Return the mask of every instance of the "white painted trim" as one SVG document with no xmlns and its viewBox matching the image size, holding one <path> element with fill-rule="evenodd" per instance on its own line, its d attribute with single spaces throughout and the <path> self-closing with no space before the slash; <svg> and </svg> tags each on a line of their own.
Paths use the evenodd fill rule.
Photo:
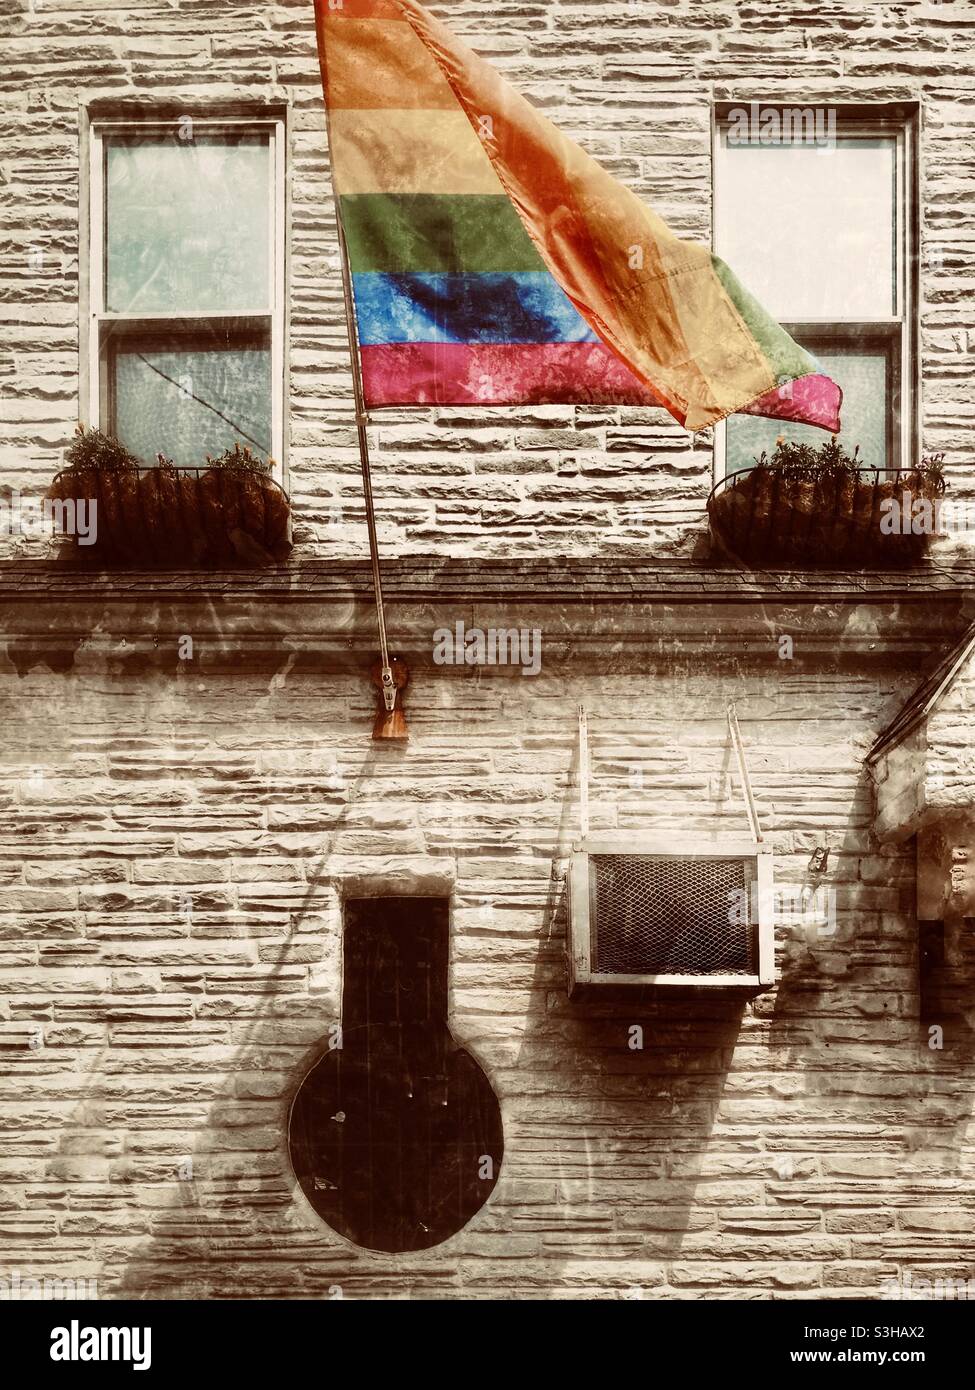
<svg viewBox="0 0 975 1390">
<path fill-rule="evenodd" d="M 273 194 L 270 204 L 270 244 L 271 376 L 271 454 L 274 464 L 274 477 L 281 484 L 284 479 L 285 430 L 284 426 L 285 402 L 285 367 L 287 320 L 286 311 L 287 292 L 286 285 L 286 131 L 284 119 L 276 119 L 273 124 L 271 147 Z"/>
<path fill-rule="evenodd" d="M 595 835 L 573 846 L 573 853 L 600 854 L 621 854 L 670 856 L 682 859 L 695 858 L 728 858 L 751 857 L 768 852 L 765 845 L 745 836 L 716 833 L 711 835 L 697 831 L 679 834 L 626 832 L 615 832 Z"/>
<path fill-rule="evenodd" d="M 189 310 L 182 313 L 175 311 L 149 311 L 145 313 L 131 313 L 123 311 L 103 311 L 99 316 L 103 323 L 147 323 L 186 322 L 190 323 L 226 320 L 268 319 L 271 315 L 268 307 L 229 311 L 221 310 Z"/>
<path fill-rule="evenodd" d="M 591 973 L 585 982 L 591 985 L 619 985 L 649 987 L 717 989 L 726 990 L 736 989 L 758 992 L 766 983 L 761 976 L 751 975 L 631 975 L 625 974 Z"/>
<path fill-rule="evenodd" d="M 623 986 L 761 991 L 775 984 L 774 855 L 766 845 L 741 836 L 713 835 L 704 844 L 702 836 L 627 835 L 620 834 L 595 836 L 573 847 L 568 879 L 568 914 L 567 947 L 568 991 L 571 997 L 579 988 L 594 986 L 618 987 Z M 644 974 L 622 974 L 593 971 L 593 928 L 590 899 L 590 855 L 603 853 L 645 855 L 682 859 L 701 858 L 749 858 L 755 862 L 757 885 L 757 920 L 755 924 L 757 951 L 757 975 L 713 975 L 707 976 Z"/>
<path fill-rule="evenodd" d="M 269 297 L 267 306 L 251 310 L 128 313 L 106 311 L 104 271 L 105 243 L 104 139 L 106 135 L 172 128 L 173 120 L 153 117 L 91 118 L 88 124 L 88 199 L 82 214 L 87 223 L 81 241 L 88 265 L 78 267 L 82 279 L 87 268 L 87 296 L 81 299 L 87 322 L 81 326 L 81 337 L 88 350 L 82 354 L 79 405 L 88 407 L 85 422 L 96 428 L 102 428 L 102 366 L 100 352 L 102 323 L 152 323 L 261 319 L 269 323 L 271 368 L 271 455 L 275 464 L 273 477 L 283 483 L 285 463 L 286 261 L 286 122 L 281 116 L 227 117 L 193 116 L 194 129 L 217 133 L 228 129 L 267 132 L 269 141 L 269 173 L 272 195 L 268 201 L 269 233 Z"/>
<path fill-rule="evenodd" d="M 93 122 L 90 127 L 89 163 L 88 252 L 88 274 L 89 294 L 87 336 L 88 347 L 87 370 L 87 423 L 94 428 L 101 428 L 100 355 L 100 318 L 104 303 L 104 153 L 101 128 Z"/>
<path fill-rule="evenodd" d="M 576 852 L 572 855 L 569 873 L 568 958 L 569 994 L 573 993 L 577 986 L 587 984 L 591 977 L 591 939 L 589 885 L 589 855 L 584 852 Z"/>
<path fill-rule="evenodd" d="M 912 444 L 921 440 L 920 393 L 920 378 L 915 368 L 920 334 L 917 303 L 914 294 L 914 265 L 919 264 L 920 244 L 914 243 L 915 219 L 915 181 L 912 175 L 916 166 L 915 129 L 913 121 L 905 121 L 898 135 L 898 146 L 896 207 L 903 224 L 898 230 L 898 244 L 901 248 L 898 308 L 901 322 L 901 401 L 900 420 L 901 466 L 909 466 L 921 460 L 912 456 Z"/>
<path fill-rule="evenodd" d="M 578 712 L 579 783 L 579 812 L 580 834 L 583 840 L 588 839 L 590 822 L 589 809 L 589 791 L 590 769 L 587 713 L 585 707 L 580 704 Z"/>
<path fill-rule="evenodd" d="M 758 889 L 758 967 L 760 984 L 766 987 L 775 983 L 775 909 L 774 905 L 773 856 L 770 850 L 762 849 L 757 855 Z"/>
<path fill-rule="evenodd" d="M 89 244 L 90 234 L 90 130 L 88 109 L 79 101 L 79 185 L 78 208 L 79 239 L 78 244 L 78 340 L 79 364 L 75 418 L 80 421 L 85 420 L 88 406 L 90 370 L 89 360 L 90 348 L 91 289 L 89 268 L 90 264 Z"/>
</svg>

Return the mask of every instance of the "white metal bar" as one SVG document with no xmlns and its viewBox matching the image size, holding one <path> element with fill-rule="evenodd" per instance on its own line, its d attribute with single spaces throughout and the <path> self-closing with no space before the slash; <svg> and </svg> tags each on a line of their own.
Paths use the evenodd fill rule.
<svg viewBox="0 0 975 1390">
<path fill-rule="evenodd" d="M 104 422 L 100 420 L 101 380 L 102 365 L 100 358 L 100 320 L 104 305 L 104 237 L 105 215 L 104 192 L 104 150 L 100 128 L 93 125 L 90 130 L 89 201 L 89 319 L 86 329 L 88 341 L 87 424 L 93 428 L 104 428 Z"/>
<path fill-rule="evenodd" d="M 278 482 L 284 483 L 285 343 L 285 238 L 286 234 L 285 211 L 285 125 L 279 120 L 272 126 L 270 155 L 274 185 L 270 216 L 270 285 L 269 294 L 271 306 L 271 450 Z"/>
<path fill-rule="evenodd" d="M 912 444 L 921 438 L 920 391 L 916 367 L 918 334 L 917 311 L 913 266 L 920 265 L 920 244 L 915 244 L 915 125 L 908 121 L 898 133 L 897 154 L 896 212 L 899 219 L 896 252 L 899 258 L 898 311 L 903 324 L 900 345 L 900 467 L 911 467 L 916 461 L 912 456 Z"/>
<path fill-rule="evenodd" d="M 140 130 L 171 130 L 174 125 L 178 125 L 183 117 L 147 118 L 137 114 L 130 117 L 97 116 L 92 118 L 102 132 L 110 133 L 127 133 Z M 187 115 L 191 121 L 194 130 L 201 129 L 218 132 L 226 128 L 265 130 L 279 118 L 273 114 L 244 117 L 214 115 L 203 117 L 188 110 Z"/>
<path fill-rule="evenodd" d="M 610 986 L 636 985 L 646 987 L 678 987 L 696 989 L 716 989 L 727 990 L 736 988 L 758 992 L 771 981 L 766 981 L 757 975 L 711 975 L 707 976 L 668 974 L 623 974 L 600 972 L 591 972 L 585 982 L 594 985 L 602 984 Z"/>
<path fill-rule="evenodd" d="M 760 844 L 749 836 L 686 830 L 682 832 L 645 833 L 635 830 L 630 832 L 601 832 L 584 840 L 584 849 L 591 854 L 629 854 L 676 857 L 682 860 L 756 856 L 761 850 Z"/>
<path fill-rule="evenodd" d="M 775 983 L 775 920 L 773 874 L 773 858 L 770 851 L 764 849 L 757 857 L 758 881 L 758 962 L 759 976 L 762 986 Z"/>
<path fill-rule="evenodd" d="M 745 802 L 746 812 L 755 842 L 761 844 L 763 839 L 755 802 L 753 796 L 745 758 L 745 754 L 734 702 L 728 705 L 728 721 L 730 734 L 738 765 L 743 797 Z"/>
<path fill-rule="evenodd" d="M 191 324 L 225 320 L 229 321 L 262 319 L 266 320 L 273 315 L 273 307 L 266 307 L 243 310 L 224 310 L 204 311 L 191 309 L 184 311 L 160 311 L 131 313 L 120 311 L 105 311 L 100 316 L 105 323 L 146 323 L 151 324 L 172 322 Z"/>
<path fill-rule="evenodd" d="M 591 973 L 591 938 L 589 866 L 589 854 L 575 851 L 572 856 L 569 872 L 569 899 L 570 905 L 568 935 L 569 979 L 570 994 L 580 985 L 588 983 Z"/>
<path fill-rule="evenodd" d="M 578 710 L 579 732 L 579 801 L 580 831 L 582 839 L 587 840 L 589 833 L 589 751 L 587 713 L 585 707 L 580 705 Z"/>
</svg>

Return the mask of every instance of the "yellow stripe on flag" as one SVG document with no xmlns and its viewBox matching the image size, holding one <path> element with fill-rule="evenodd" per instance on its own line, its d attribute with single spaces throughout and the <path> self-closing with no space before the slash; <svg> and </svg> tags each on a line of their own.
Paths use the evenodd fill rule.
<svg viewBox="0 0 975 1390">
<path fill-rule="evenodd" d="M 462 194 L 501 194 L 503 189 L 489 159 L 467 116 L 460 111 L 377 110 L 331 110 L 330 129 L 334 183 L 339 194 L 390 193 Z"/>
</svg>

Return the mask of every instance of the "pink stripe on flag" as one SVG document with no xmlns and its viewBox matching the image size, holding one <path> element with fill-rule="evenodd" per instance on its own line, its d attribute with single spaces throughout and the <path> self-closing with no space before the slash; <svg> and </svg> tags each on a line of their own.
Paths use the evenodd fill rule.
<svg viewBox="0 0 975 1390">
<path fill-rule="evenodd" d="M 840 429 L 841 388 L 828 377 L 821 374 L 811 374 L 796 379 L 763 395 L 748 405 L 739 408 L 739 412 L 814 425 L 838 435 Z"/>
<path fill-rule="evenodd" d="M 504 404 L 545 402 L 662 405 L 661 399 L 638 379 L 620 359 L 601 342 L 533 344 L 453 344 L 411 343 L 367 346 L 360 349 L 366 407 L 420 404 Z"/>
</svg>

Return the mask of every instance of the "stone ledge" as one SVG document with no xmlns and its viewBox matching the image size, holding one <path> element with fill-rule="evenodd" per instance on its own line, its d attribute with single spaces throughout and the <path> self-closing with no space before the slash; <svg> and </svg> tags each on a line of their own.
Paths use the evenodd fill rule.
<svg viewBox="0 0 975 1390">
<path fill-rule="evenodd" d="M 384 593 L 391 600 L 499 599 L 562 602 L 584 599 L 607 601 L 731 602 L 785 599 L 797 602 L 923 601 L 975 593 L 975 564 L 950 568 L 929 566 L 900 571 L 757 571 L 706 566 L 690 562 L 587 559 L 562 560 L 519 558 L 495 560 L 445 557 L 394 557 L 383 561 Z M 0 602 L 44 602 L 173 599 L 209 601 L 216 597 L 271 602 L 372 595 L 372 576 L 368 560 L 307 561 L 261 570 L 179 571 L 149 570 L 90 571 L 49 562 L 0 562 Z"/>
</svg>

